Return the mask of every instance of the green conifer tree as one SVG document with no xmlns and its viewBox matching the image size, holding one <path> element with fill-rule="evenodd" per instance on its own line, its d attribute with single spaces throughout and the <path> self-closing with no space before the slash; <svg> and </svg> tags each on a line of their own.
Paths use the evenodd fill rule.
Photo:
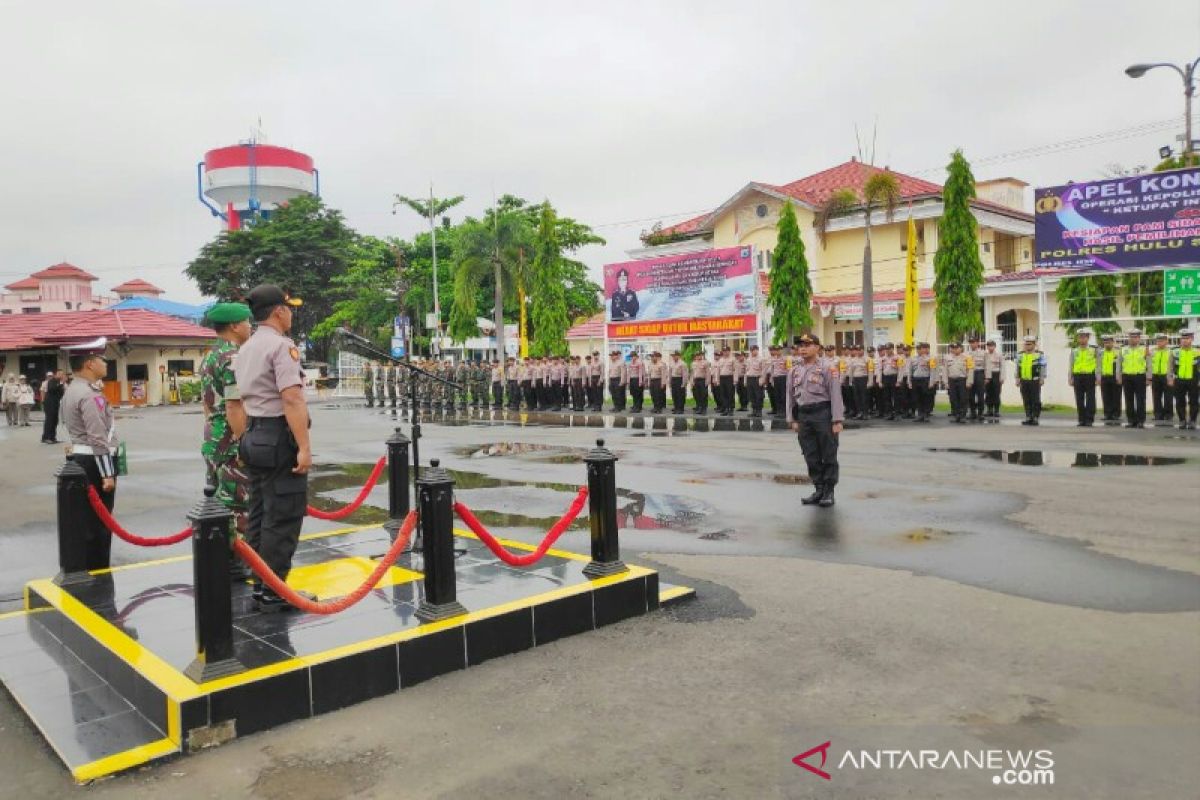
<svg viewBox="0 0 1200 800">
<path fill-rule="evenodd" d="M 777 226 L 777 241 L 770 273 L 770 287 L 766 301 L 772 312 L 773 342 L 777 344 L 790 343 L 795 335 L 811 329 L 813 322 L 811 314 L 812 291 L 804 245 L 792 203 L 785 202 Z"/>
<path fill-rule="evenodd" d="M 959 341 L 973 333 L 981 333 L 984 327 L 979 291 L 983 284 L 983 266 L 979 251 L 977 223 L 970 209 L 970 200 L 976 197 L 975 181 L 969 164 L 960 150 L 956 150 L 947 169 L 948 175 L 943 191 L 944 211 L 939 223 L 939 243 L 934 259 L 936 310 L 936 321 L 940 339 L 945 342 Z"/>
<path fill-rule="evenodd" d="M 548 201 L 541 208 L 535 242 L 529 295 L 530 299 L 530 319 L 533 329 L 530 351 L 532 356 L 561 356 L 569 354 L 565 336 L 570 324 L 569 318 L 560 244 L 558 238 L 556 214 Z"/>
</svg>

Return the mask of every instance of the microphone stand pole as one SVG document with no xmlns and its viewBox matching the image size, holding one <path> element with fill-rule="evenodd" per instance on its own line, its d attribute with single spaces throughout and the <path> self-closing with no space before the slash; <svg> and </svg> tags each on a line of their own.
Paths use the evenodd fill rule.
<svg viewBox="0 0 1200 800">
<path fill-rule="evenodd" d="M 447 380 L 411 363 L 411 355 L 405 359 L 394 358 L 391 354 L 378 349 L 367 339 L 343 328 L 338 331 L 339 335 L 360 350 L 375 357 L 408 369 L 411 373 L 423 375 L 427 378 L 450 387 L 466 391 L 465 387 L 453 381 Z M 419 441 L 421 437 L 420 414 L 417 405 L 417 383 L 415 379 L 410 380 L 410 415 L 413 470 L 414 486 L 420 474 Z"/>
</svg>

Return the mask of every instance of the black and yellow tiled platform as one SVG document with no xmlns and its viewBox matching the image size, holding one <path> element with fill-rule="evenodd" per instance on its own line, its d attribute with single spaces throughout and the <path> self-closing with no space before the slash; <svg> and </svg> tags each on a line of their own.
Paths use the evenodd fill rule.
<svg viewBox="0 0 1200 800">
<path fill-rule="evenodd" d="M 0 680 L 79 782 L 91 780 L 162 758 L 395 692 L 439 675 L 645 613 L 693 594 L 689 588 L 660 585 L 656 571 L 634 566 L 622 574 L 592 580 L 582 573 L 588 557 L 553 549 L 532 568 L 512 568 L 497 560 L 471 533 L 456 530 L 458 598 L 469 613 L 437 623 L 421 624 L 415 615 L 424 592 L 420 554 L 406 554 L 361 602 L 338 615 L 257 614 L 247 584 L 233 587 L 235 655 L 246 671 L 198 685 L 182 673 L 196 655 L 190 555 L 126 566 L 94 574 L 91 582 L 65 587 L 40 579 L 26 585 L 26 610 L 0 616 Z M 289 584 L 329 600 L 350 593 L 371 570 L 390 543 L 386 530 L 370 526 L 306 535 L 298 549 Z M 505 542 L 512 549 L 534 549 L 519 542 Z"/>
</svg>

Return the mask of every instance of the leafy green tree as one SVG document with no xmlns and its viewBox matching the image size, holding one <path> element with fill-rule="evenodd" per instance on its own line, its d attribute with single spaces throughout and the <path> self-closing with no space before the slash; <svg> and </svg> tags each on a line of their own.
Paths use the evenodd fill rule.
<svg viewBox="0 0 1200 800">
<path fill-rule="evenodd" d="M 1059 319 L 1101 320 L 1117 315 L 1118 279 L 1113 275 L 1093 275 L 1091 276 L 1069 277 L 1061 280 L 1056 288 L 1055 296 L 1059 307 Z M 1092 322 L 1062 324 L 1072 336 L 1081 327 L 1091 327 L 1097 334 L 1118 332 L 1121 326 L 1111 320 Z"/>
<path fill-rule="evenodd" d="M 238 231 L 222 232 L 205 246 L 185 270 L 203 294 L 225 300 L 242 299 L 251 288 L 261 283 L 274 283 L 305 300 L 295 314 L 293 336 L 298 339 L 309 339 L 317 359 L 324 359 L 327 354 L 327 340 L 310 338 L 314 327 L 332 313 L 339 292 L 335 280 L 346 272 L 355 257 L 358 235 L 344 223 L 341 213 L 324 205 L 319 197 L 297 197 L 273 212 L 270 219 Z"/>
<path fill-rule="evenodd" d="M 540 222 L 541 206 L 531 206 L 522 198 L 503 194 L 481 219 L 468 218 L 454 230 L 457 265 L 454 302 L 463 318 L 474 317 L 481 303 L 478 299 L 481 288 L 490 284 L 493 315 L 497 330 L 497 345 L 503 349 L 503 320 L 515 321 L 518 312 L 517 299 L 520 290 L 530 286 L 530 262 L 536 230 Z M 593 313 L 600 308 L 595 296 L 600 288 L 586 278 L 586 268 L 580 263 L 564 258 L 569 310 L 577 308 L 583 313 Z M 572 253 L 587 244 L 603 244 L 605 240 L 594 233 L 590 227 L 573 219 L 555 215 L 555 226 L 560 252 Z"/>
<path fill-rule="evenodd" d="M 770 271 L 770 285 L 767 302 L 772 311 L 773 342 L 777 344 L 790 344 L 797 333 L 811 329 L 813 322 L 811 312 L 812 291 L 804 245 L 793 205 L 790 201 L 784 204 L 777 226 L 777 242 L 774 252 L 773 266 Z"/>
<path fill-rule="evenodd" d="M 602 307 L 600 300 L 601 287 L 590 279 L 586 266 L 580 261 L 563 257 L 561 261 L 561 274 L 566 297 L 568 319 L 575 320 L 589 317 L 601 311 Z"/>
<path fill-rule="evenodd" d="M 318 339 L 325 339 L 342 326 L 369 338 L 381 349 L 389 349 L 393 319 L 399 306 L 398 298 L 403 274 L 401 252 L 398 242 L 363 236 L 355 243 L 352 259 L 346 272 L 334 278 L 333 283 L 337 299 L 334 304 L 332 313 L 314 327 L 313 336 Z"/>
<path fill-rule="evenodd" d="M 1149 334 L 1161 332 L 1176 332 L 1184 326 L 1185 319 L 1144 319 L 1144 317 L 1158 316 L 1164 314 L 1164 272 L 1160 270 L 1154 271 L 1132 271 L 1123 273 L 1121 279 L 1122 288 L 1128 299 L 1131 311 L 1138 319 L 1138 326 Z"/>
<path fill-rule="evenodd" d="M 943 214 L 939 222 L 939 244 L 934 259 L 936 310 L 936 321 L 940 339 L 944 341 L 958 341 L 983 329 L 983 323 L 979 292 L 983 284 L 983 266 L 979 251 L 977 223 L 970 209 L 970 201 L 976 196 L 975 181 L 969 165 L 960 150 L 955 150 L 947 169 L 948 175 L 943 191 Z"/>
<path fill-rule="evenodd" d="M 548 201 L 541 205 L 540 220 L 537 231 L 530 277 L 531 319 L 533 330 L 531 353 L 535 356 L 561 356 L 569 354 L 565 336 L 570 324 L 565 289 L 562 279 L 562 267 L 556 215 Z"/>
<path fill-rule="evenodd" d="M 1188 167 L 1193 167 L 1200 166 L 1200 152 L 1192 152 L 1192 153 L 1169 157 L 1155 166 L 1153 172 L 1160 172 Z"/>
</svg>

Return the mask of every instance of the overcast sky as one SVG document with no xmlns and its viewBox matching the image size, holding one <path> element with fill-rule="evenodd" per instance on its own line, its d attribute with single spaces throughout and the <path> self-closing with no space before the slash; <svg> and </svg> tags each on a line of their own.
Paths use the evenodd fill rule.
<svg viewBox="0 0 1200 800">
<path fill-rule="evenodd" d="M 1005 2 L 654 2 L 557 3 L 375 2 L 37 2 L 0 0 L 0 284 L 65 259 L 98 275 L 101 292 L 132 276 L 148 279 L 180 301 L 200 298 L 181 270 L 220 226 L 195 198 L 195 166 L 206 150 L 247 138 L 260 117 L 269 142 L 302 150 L 316 159 L 324 198 L 365 234 L 412 236 L 422 222 L 408 211 L 390 214 L 393 193 L 466 194 L 458 213 L 479 214 L 502 192 L 552 202 L 563 212 L 593 225 L 610 243 L 583 253 L 592 270 L 622 257 L 655 218 L 670 223 L 718 205 L 751 179 L 781 184 L 844 161 L 855 153 L 854 132 L 878 126 L 877 163 L 941 182 L 949 151 L 962 146 L 979 179 L 1014 175 L 1039 186 L 1100 177 L 1106 164 L 1152 164 L 1183 126 L 1181 80 L 1164 69 L 1131 81 L 1123 67 L 1142 60 L 1182 62 L 1200 56 L 1200 3 L 1195 0 L 1009 0 Z M 987 157 L 1173 119 L 1179 124 L 1043 155 L 985 163 Z"/>
</svg>

